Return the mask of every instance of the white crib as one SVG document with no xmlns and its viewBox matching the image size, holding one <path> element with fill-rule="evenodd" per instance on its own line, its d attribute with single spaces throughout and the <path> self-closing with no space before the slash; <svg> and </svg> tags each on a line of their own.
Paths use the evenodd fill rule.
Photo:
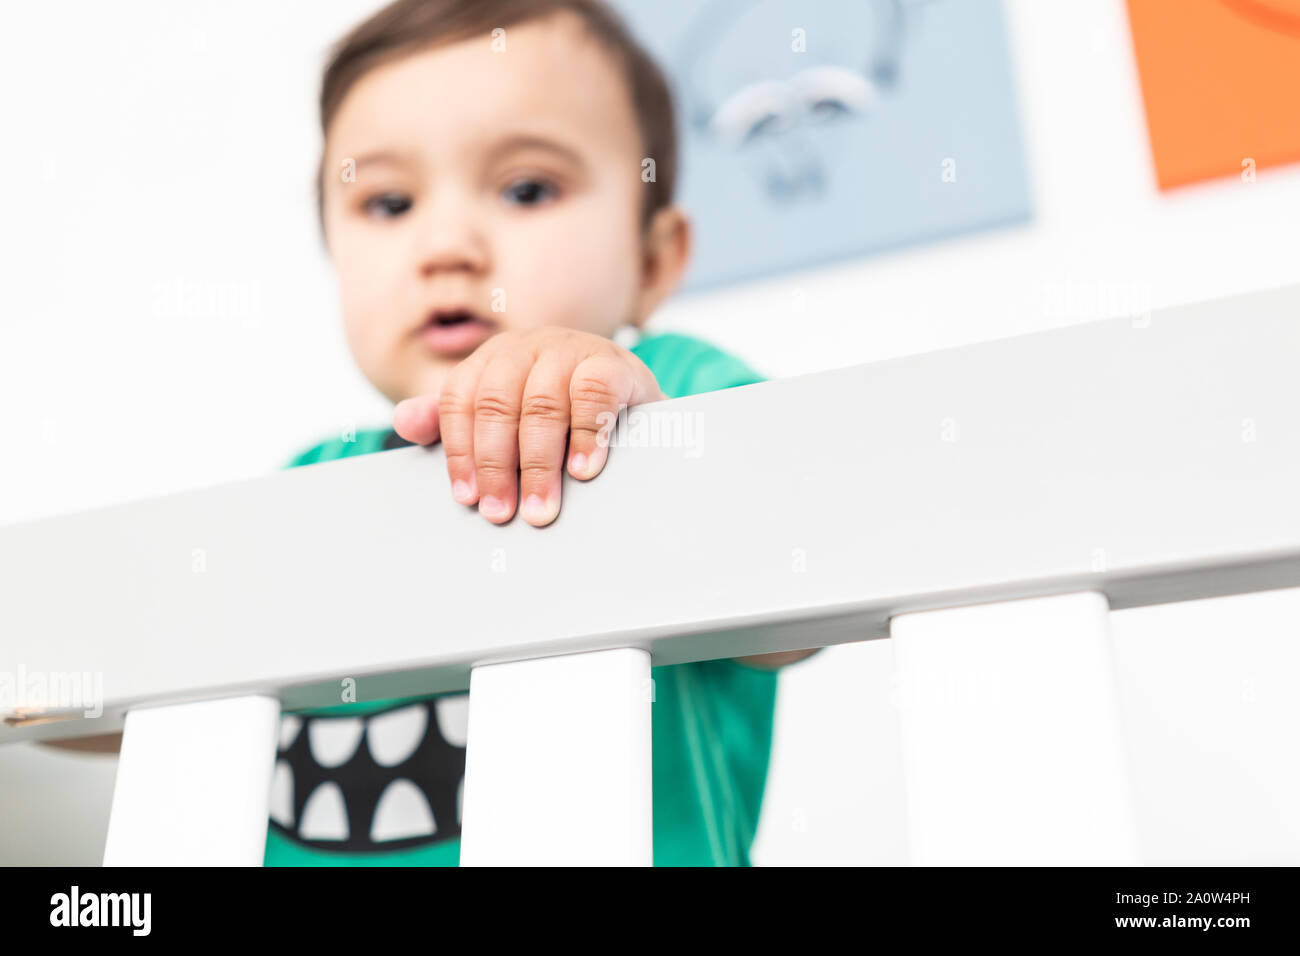
<svg viewBox="0 0 1300 956">
<path fill-rule="evenodd" d="M 350 687 L 364 700 L 470 689 L 461 864 L 651 864 L 651 663 L 657 666 L 882 638 L 894 640 L 912 858 L 920 864 L 1140 864 L 1108 626 L 1109 610 L 1300 585 L 1300 374 L 1300 286 L 641 406 L 659 441 L 621 445 L 636 429 L 620 431 L 604 474 L 582 487 L 567 481 L 562 516 L 550 527 L 494 526 L 451 500 L 441 448 L 405 448 L 90 512 L 0 527 L 0 673 L 74 689 L 77 674 L 102 679 L 102 698 L 7 706 L 0 743 L 124 731 L 104 864 L 261 864 L 280 709 L 337 705 Z M 428 594 L 422 608 L 399 604 L 402 593 Z"/>
</svg>

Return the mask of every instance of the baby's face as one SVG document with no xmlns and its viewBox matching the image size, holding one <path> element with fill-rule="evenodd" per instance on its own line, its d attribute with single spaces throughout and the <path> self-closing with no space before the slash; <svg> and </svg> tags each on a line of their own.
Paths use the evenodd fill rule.
<svg viewBox="0 0 1300 956">
<path fill-rule="evenodd" d="M 641 221 L 646 184 L 641 180 L 642 144 L 629 93 L 613 61 L 571 13 L 506 28 L 506 51 L 494 53 L 490 35 L 421 52 L 373 69 L 351 88 L 327 132 L 323 191 L 325 234 L 339 281 L 348 344 L 365 376 L 392 401 L 439 392 L 447 372 L 494 333 L 559 325 L 609 337 L 623 324 L 641 324 L 652 304 L 644 293 Z M 457 312 L 477 315 L 477 322 L 447 322 Z"/>
</svg>

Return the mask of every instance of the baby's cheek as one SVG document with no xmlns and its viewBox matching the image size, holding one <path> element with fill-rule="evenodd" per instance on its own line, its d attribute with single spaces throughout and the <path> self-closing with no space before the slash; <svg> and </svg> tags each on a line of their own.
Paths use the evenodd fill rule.
<svg viewBox="0 0 1300 956">
<path fill-rule="evenodd" d="M 340 282 L 340 304 L 346 338 L 354 353 L 364 350 L 369 339 L 373 337 L 375 324 L 374 317 L 379 313 L 380 305 L 366 289 Z"/>
<path fill-rule="evenodd" d="M 629 297 L 635 290 L 635 251 L 623 251 L 612 237 L 589 232 L 580 237 L 569 237 L 569 242 L 548 244 L 540 256 L 536 250 L 526 268 L 518 273 L 521 295 L 507 301 L 518 304 L 520 314 L 513 318 L 522 320 L 526 304 L 527 320 L 509 322 L 512 327 L 555 325 L 607 336 L 628 318 L 630 307 Z"/>
<path fill-rule="evenodd" d="M 585 241 L 577 259 L 583 265 L 572 271 L 585 279 L 574 291 L 581 304 L 581 310 L 589 319 L 586 331 L 608 336 L 630 318 L 639 285 L 641 249 L 626 230 L 607 228 L 603 231 L 593 230 L 584 236 Z"/>
<path fill-rule="evenodd" d="M 382 301 L 354 293 L 341 299 L 345 337 L 349 349 L 358 367 L 368 380 L 387 395 L 392 389 L 392 380 L 401 374 L 400 367 L 405 357 L 400 354 L 398 331 L 392 327 L 392 317 L 385 312 Z"/>
<path fill-rule="evenodd" d="M 408 320 L 409 309 L 401 311 L 395 291 L 402 287 L 387 276 L 381 268 L 359 268 L 355 262 L 344 272 L 340 272 L 340 301 L 347 338 L 353 349 L 369 355 L 382 348 L 384 338 L 395 338 L 401 331 L 401 323 Z"/>
</svg>

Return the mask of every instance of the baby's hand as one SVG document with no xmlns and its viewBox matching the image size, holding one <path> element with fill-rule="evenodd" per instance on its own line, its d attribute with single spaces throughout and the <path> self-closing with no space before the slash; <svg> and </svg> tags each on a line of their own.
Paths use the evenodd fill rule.
<svg viewBox="0 0 1300 956">
<path fill-rule="evenodd" d="M 605 463 L 611 423 L 622 407 L 666 399 L 649 368 L 631 352 L 600 336 L 556 326 L 521 332 L 501 332 L 486 341 L 451 371 L 441 393 L 415 397 L 399 402 L 394 411 L 394 428 L 405 440 L 424 445 L 442 440 L 455 500 L 466 505 L 478 503 L 480 513 L 494 523 L 504 523 L 514 515 L 518 491 L 523 498 L 522 515 L 527 522 L 538 527 L 551 523 L 558 514 L 567 438 L 569 474 L 584 481 L 598 474 Z"/>
</svg>

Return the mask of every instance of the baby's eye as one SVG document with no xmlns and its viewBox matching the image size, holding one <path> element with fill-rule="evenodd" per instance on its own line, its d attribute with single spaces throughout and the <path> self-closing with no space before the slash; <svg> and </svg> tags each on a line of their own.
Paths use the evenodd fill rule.
<svg viewBox="0 0 1300 956">
<path fill-rule="evenodd" d="M 534 205 L 557 196 L 558 192 L 554 185 L 544 180 L 539 179 L 525 178 L 513 182 L 505 190 L 505 196 L 508 201 L 520 203 L 524 205 Z"/>
<path fill-rule="evenodd" d="M 393 218 L 401 215 L 410 209 L 412 204 L 411 198 L 405 194 L 394 192 L 389 192 L 368 199 L 364 204 L 364 209 L 368 214 L 381 218 Z"/>
</svg>

